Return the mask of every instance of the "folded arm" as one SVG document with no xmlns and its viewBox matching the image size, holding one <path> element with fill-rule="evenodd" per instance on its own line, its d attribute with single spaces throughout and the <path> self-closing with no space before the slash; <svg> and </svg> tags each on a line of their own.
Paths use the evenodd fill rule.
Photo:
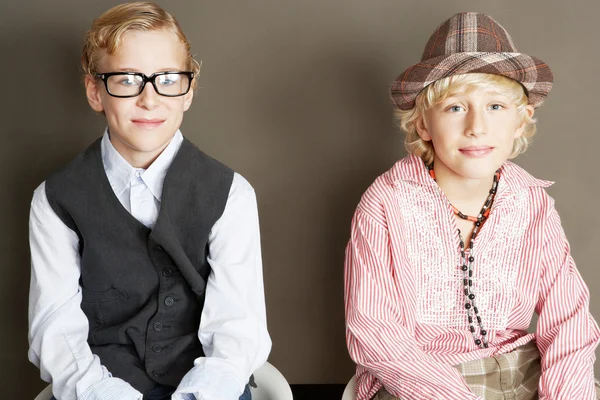
<svg viewBox="0 0 600 400">
<path fill-rule="evenodd" d="M 209 238 L 209 260 L 212 270 L 207 283 L 206 296 L 199 329 L 199 338 L 206 356 L 195 360 L 194 367 L 186 374 L 173 397 L 174 400 L 237 400 L 242 394 L 251 374 L 266 362 L 271 346 L 271 340 L 267 332 L 258 215 L 255 193 L 249 183 L 237 173 L 234 178 L 224 212 L 211 231 Z"/>
<path fill-rule="evenodd" d="M 434 399 L 457 400 L 478 399 L 467 386 L 457 369 L 449 365 L 437 362 L 421 350 L 415 340 L 413 335 L 404 324 L 402 300 L 398 294 L 392 271 L 388 232 L 384 218 L 374 219 L 359 207 L 353 219 L 351 238 L 346 251 L 345 276 L 345 293 L 347 342 L 351 358 L 383 384 L 387 391 L 396 397 L 419 400 L 430 400 Z M 366 398 L 367 393 L 359 393 L 359 398 Z M 410 285 L 412 281 L 406 280 L 403 284 Z"/>
<path fill-rule="evenodd" d="M 561 225 L 559 215 L 551 204 L 545 227 L 545 244 L 543 250 L 543 274 L 540 281 L 540 295 L 536 310 L 539 315 L 536 334 L 537 344 L 541 354 L 542 372 L 539 386 L 540 400 L 582 399 L 595 400 L 594 377 L 593 365 L 595 358 L 594 351 L 600 339 L 600 331 L 589 311 L 589 291 L 577 269 L 571 256 L 568 242 Z"/>
<path fill-rule="evenodd" d="M 35 191 L 31 206 L 30 221 L 31 278 L 29 301 L 29 358 L 40 370 L 42 379 L 53 384 L 53 395 L 61 400 L 142 400 L 142 395 L 130 385 L 122 380 L 111 376 L 98 357 L 92 353 L 87 341 L 89 327 L 87 319 L 80 306 L 82 298 L 79 282 L 80 272 L 79 245 L 77 235 L 64 224 L 49 205 L 45 191 L 45 185 L 43 184 Z"/>
</svg>

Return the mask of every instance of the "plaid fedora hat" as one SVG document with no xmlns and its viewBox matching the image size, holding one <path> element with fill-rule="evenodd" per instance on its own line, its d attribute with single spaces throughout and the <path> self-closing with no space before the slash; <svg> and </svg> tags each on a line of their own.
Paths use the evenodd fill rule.
<svg viewBox="0 0 600 400">
<path fill-rule="evenodd" d="M 390 94 L 395 105 L 401 110 L 408 110 L 412 108 L 416 97 L 428 85 L 442 78 L 467 73 L 485 73 L 501 75 L 518 81 L 525 89 L 531 105 L 535 107 L 539 106 L 552 87 L 553 75 L 547 64 L 536 58 L 518 52 L 508 32 L 489 16 L 478 13 L 469 12 L 456 14 L 439 26 L 430 38 L 425 48 L 421 61 L 409 68 L 396 78 L 390 87 Z"/>
</svg>

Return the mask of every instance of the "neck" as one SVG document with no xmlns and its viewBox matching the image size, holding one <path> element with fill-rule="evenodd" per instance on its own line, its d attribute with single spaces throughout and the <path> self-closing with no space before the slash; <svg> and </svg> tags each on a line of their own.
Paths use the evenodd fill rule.
<svg viewBox="0 0 600 400">
<path fill-rule="evenodd" d="M 488 177 L 480 178 L 469 178 L 459 175 L 448 169 L 443 167 L 441 163 L 434 163 L 434 169 L 437 183 L 450 202 L 462 212 L 469 215 L 477 215 L 486 199 L 488 195 L 494 179 L 493 175 Z"/>
</svg>

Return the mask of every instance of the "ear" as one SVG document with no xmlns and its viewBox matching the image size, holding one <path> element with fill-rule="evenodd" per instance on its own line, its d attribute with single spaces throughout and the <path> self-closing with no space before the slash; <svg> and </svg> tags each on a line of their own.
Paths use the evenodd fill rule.
<svg viewBox="0 0 600 400">
<path fill-rule="evenodd" d="M 429 132 L 427 126 L 424 115 L 421 115 L 417 121 L 414 122 L 417 133 L 422 140 L 425 141 L 430 141 L 432 140 Z"/>
<path fill-rule="evenodd" d="M 194 89 L 192 88 L 184 97 L 184 112 L 188 110 L 190 107 L 191 106 L 194 94 Z"/>
<path fill-rule="evenodd" d="M 517 128 L 515 132 L 514 139 L 520 138 L 523 134 L 527 123 L 523 120 Z M 524 113 L 530 118 L 532 118 L 535 112 L 535 111 L 534 107 L 530 105 L 526 105 L 524 109 Z"/>
<path fill-rule="evenodd" d="M 84 83 L 86 91 L 86 95 L 90 106 L 93 110 L 100 113 L 104 111 L 101 94 L 101 89 L 97 79 L 87 74 L 84 79 Z"/>
</svg>

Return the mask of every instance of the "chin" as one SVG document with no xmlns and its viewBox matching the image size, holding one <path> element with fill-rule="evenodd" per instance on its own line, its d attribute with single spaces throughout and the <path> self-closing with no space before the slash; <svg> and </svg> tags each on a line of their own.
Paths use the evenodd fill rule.
<svg viewBox="0 0 600 400">
<path fill-rule="evenodd" d="M 493 176 L 494 174 L 502 164 L 492 163 L 487 162 L 485 163 L 479 163 L 470 165 L 466 165 L 456 171 L 458 174 L 470 179 L 486 179 Z"/>
<path fill-rule="evenodd" d="M 164 139 L 166 140 L 154 141 L 145 141 L 134 143 L 134 147 L 137 151 L 142 152 L 153 152 L 164 147 L 167 143 L 169 139 Z"/>
<path fill-rule="evenodd" d="M 132 141 L 140 144 L 147 143 L 148 145 L 159 144 L 157 145 L 163 144 L 167 142 L 173 138 L 175 131 L 171 133 L 164 129 L 158 130 L 135 129 L 129 137 L 130 137 Z"/>
<path fill-rule="evenodd" d="M 161 147 L 167 142 L 169 141 L 169 138 L 163 137 L 157 137 L 146 133 L 146 134 L 135 133 L 125 137 L 123 141 L 126 146 L 135 151 L 140 152 L 151 152 L 156 150 Z"/>
</svg>

